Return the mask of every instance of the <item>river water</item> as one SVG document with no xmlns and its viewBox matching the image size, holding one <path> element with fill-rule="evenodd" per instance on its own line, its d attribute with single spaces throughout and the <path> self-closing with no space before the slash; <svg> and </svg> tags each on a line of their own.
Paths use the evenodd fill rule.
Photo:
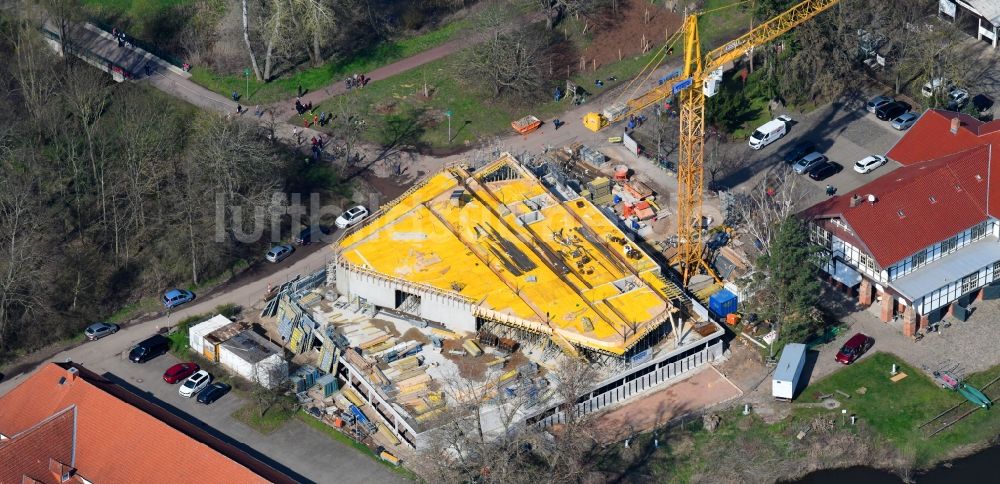
<svg viewBox="0 0 1000 484">
<path fill-rule="evenodd" d="M 1000 446 L 995 446 L 970 456 L 953 461 L 947 466 L 940 466 L 923 473 L 912 476 L 913 480 L 918 484 L 943 484 L 985 482 L 1000 482 L 997 473 L 997 465 L 1000 460 Z M 889 472 L 866 467 L 853 467 L 845 469 L 827 470 L 814 472 L 795 482 L 799 484 L 839 484 L 848 482 L 852 484 L 898 484 L 903 482 L 901 478 Z"/>
</svg>

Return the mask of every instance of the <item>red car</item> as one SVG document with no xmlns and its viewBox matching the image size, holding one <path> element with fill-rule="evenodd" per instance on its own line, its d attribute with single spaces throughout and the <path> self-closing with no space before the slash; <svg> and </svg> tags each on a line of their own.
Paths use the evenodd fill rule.
<svg viewBox="0 0 1000 484">
<path fill-rule="evenodd" d="M 164 381 L 170 384 L 174 384 L 184 380 L 196 372 L 200 369 L 197 364 L 190 362 L 185 363 L 181 363 L 174 365 L 167 369 L 163 376 Z"/>
<path fill-rule="evenodd" d="M 868 350 L 874 345 L 874 338 L 868 336 L 862 333 L 857 333 L 850 338 L 842 347 L 836 356 L 836 361 L 846 365 L 851 363 L 858 359 Z"/>
</svg>

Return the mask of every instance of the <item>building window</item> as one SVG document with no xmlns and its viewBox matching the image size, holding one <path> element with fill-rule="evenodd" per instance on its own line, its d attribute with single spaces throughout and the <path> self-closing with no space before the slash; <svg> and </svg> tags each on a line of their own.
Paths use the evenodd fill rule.
<svg viewBox="0 0 1000 484">
<path fill-rule="evenodd" d="M 961 287 L 960 294 L 964 294 L 969 292 L 975 289 L 978 285 L 978 270 L 977 272 L 966 276 L 962 279 L 961 283 Z"/>
<path fill-rule="evenodd" d="M 957 246 L 958 241 L 957 237 L 953 237 L 946 240 L 941 243 L 941 255 L 949 253 L 954 250 Z"/>
<path fill-rule="evenodd" d="M 999 279 L 1000 279 L 1000 261 L 993 263 L 993 273 L 992 280 L 995 281 Z"/>
<path fill-rule="evenodd" d="M 927 253 L 925 249 L 912 256 L 911 265 L 913 269 L 922 265 L 926 262 L 927 258 Z"/>
<path fill-rule="evenodd" d="M 978 240 L 982 238 L 986 235 L 987 231 L 987 222 L 982 223 L 975 226 L 971 229 L 971 240 L 974 241 Z"/>
</svg>

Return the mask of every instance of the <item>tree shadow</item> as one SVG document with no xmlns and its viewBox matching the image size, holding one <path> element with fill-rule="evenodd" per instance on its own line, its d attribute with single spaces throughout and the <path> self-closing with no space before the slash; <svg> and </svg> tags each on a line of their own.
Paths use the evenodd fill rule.
<svg viewBox="0 0 1000 484">
<path fill-rule="evenodd" d="M 428 111 L 424 108 L 412 108 L 401 113 L 388 115 L 382 119 L 381 124 L 377 127 L 378 151 L 371 159 L 361 159 L 349 174 L 344 176 L 342 181 L 346 183 L 362 175 L 376 164 L 393 157 L 401 155 L 405 151 L 419 151 L 427 148 L 428 144 L 422 139 L 426 129 L 425 115 Z"/>
</svg>

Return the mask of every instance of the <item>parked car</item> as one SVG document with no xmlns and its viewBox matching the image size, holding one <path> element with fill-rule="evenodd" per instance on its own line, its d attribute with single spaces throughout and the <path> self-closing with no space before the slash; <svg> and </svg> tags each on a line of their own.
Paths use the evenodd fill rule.
<svg viewBox="0 0 1000 484">
<path fill-rule="evenodd" d="M 891 120 L 907 112 L 911 109 L 910 105 L 904 102 L 896 101 L 895 102 L 887 104 L 877 109 L 875 114 L 879 120 Z"/>
<path fill-rule="evenodd" d="M 88 326 L 85 330 L 85 335 L 87 339 L 93 341 L 104 337 L 119 331 L 119 325 L 103 322 L 99 322 Z"/>
<path fill-rule="evenodd" d="M 288 245 L 279 245 L 274 247 L 273 247 L 267 252 L 265 256 L 266 260 L 270 262 L 275 263 L 279 262 L 289 256 L 292 252 L 294 250 L 292 246 Z"/>
<path fill-rule="evenodd" d="M 314 226 L 308 226 L 301 230 L 297 236 L 292 241 L 297 245 L 306 245 L 312 242 L 314 238 L 327 234 L 328 232 L 326 228 L 318 225 Z"/>
<path fill-rule="evenodd" d="M 129 360 L 136 363 L 143 363 L 158 356 L 167 352 L 170 347 L 170 340 L 162 335 L 156 334 L 140 342 L 133 347 L 129 354 Z"/>
<path fill-rule="evenodd" d="M 788 151 L 784 157 L 785 161 L 790 164 L 794 163 L 806 155 L 815 151 L 816 147 L 815 143 L 811 141 L 801 141 L 795 145 Z"/>
<path fill-rule="evenodd" d="M 875 113 L 877 109 L 887 104 L 891 103 L 896 100 L 890 96 L 880 95 L 869 100 L 866 106 L 868 112 Z"/>
<path fill-rule="evenodd" d="M 199 393 L 196 399 L 198 403 L 207 404 L 211 404 L 229 392 L 231 388 L 227 383 L 217 382 L 211 384 Z"/>
<path fill-rule="evenodd" d="M 814 166 L 808 173 L 809 177 L 814 180 L 824 180 L 835 174 L 840 172 L 843 168 L 840 164 L 830 161 L 826 161 L 821 164 Z"/>
<path fill-rule="evenodd" d="M 846 365 L 855 361 L 873 346 L 875 339 L 862 333 L 857 333 L 850 338 L 842 347 L 836 356 L 836 361 Z"/>
<path fill-rule="evenodd" d="M 198 365 L 192 362 L 187 362 L 185 363 L 179 363 L 174 365 L 167 369 L 163 376 L 163 378 L 166 383 L 173 384 L 177 383 L 189 377 L 200 369 Z"/>
<path fill-rule="evenodd" d="M 970 100 L 970 94 L 966 89 L 956 88 L 949 92 L 949 100 L 946 107 L 949 110 L 958 111 L 965 107 Z"/>
<path fill-rule="evenodd" d="M 911 112 L 907 112 L 892 120 L 891 125 L 894 128 L 898 130 L 905 130 L 911 127 L 919 118 L 918 114 Z"/>
<path fill-rule="evenodd" d="M 940 77 L 932 79 L 925 83 L 921 90 L 921 94 L 925 97 L 932 97 L 936 91 L 948 92 L 954 87 L 954 83 L 949 79 Z"/>
<path fill-rule="evenodd" d="M 868 173 L 881 166 L 887 163 L 887 157 L 880 155 L 871 155 L 863 159 L 856 161 L 854 165 L 854 171 L 863 174 Z"/>
<path fill-rule="evenodd" d="M 183 397 L 190 398 L 206 387 L 211 382 L 211 376 L 206 370 L 200 370 L 186 379 L 179 389 L 179 394 Z"/>
<path fill-rule="evenodd" d="M 798 174 L 804 174 L 816 166 L 827 161 L 829 159 L 824 155 L 817 152 L 812 152 L 798 160 L 793 166 L 793 171 Z"/>
<path fill-rule="evenodd" d="M 181 305 L 191 301 L 194 299 L 194 294 L 190 291 L 183 289 L 171 289 L 165 293 L 162 299 L 162 302 L 167 309 L 170 309 Z"/>
<path fill-rule="evenodd" d="M 364 206 L 356 206 L 347 210 L 336 219 L 335 224 L 338 228 L 346 228 L 356 224 L 368 216 L 369 212 Z"/>
</svg>

